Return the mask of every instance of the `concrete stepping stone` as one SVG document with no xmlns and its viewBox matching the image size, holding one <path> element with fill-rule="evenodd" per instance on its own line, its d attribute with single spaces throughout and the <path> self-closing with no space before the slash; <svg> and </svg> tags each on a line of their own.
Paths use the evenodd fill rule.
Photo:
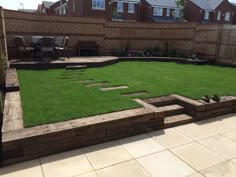
<svg viewBox="0 0 236 177">
<path fill-rule="evenodd" d="M 138 96 L 146 94 L 148 94 L 148 92 L 144 91 L 140 92 L 137 92 L 125 94 L 122 94 L 122 96 Z"/>
<path fill-rule="evenodd" d="M 122 89 L 126 89 L 129 87 L 125 86 L 117 86 L 113 87 L 109 87 L 99 89 L 101 90 L 104 91 L 117 90 Z"/>
<path fill-rule="evenodd" d="M 87 80 L 83 80 L 73 81 L 68 82 L 70 83 L 85 83 L 93 81 L 94 80 L 91 79 Z"/>
<path fill-rule="evenodd" d="M 72 66 L 66 66 L 65 68 L 68 70 L 74 70 L 87 68 L 87 65 L 74 65 Z"/>
<path fill-rule="evenodd" d="M 86 88 L 87 87 L 99 86 L 104 85 L 110 83 L 108 82 L 96 82 L 98 83 L 86 84 Z"/>
</svg>

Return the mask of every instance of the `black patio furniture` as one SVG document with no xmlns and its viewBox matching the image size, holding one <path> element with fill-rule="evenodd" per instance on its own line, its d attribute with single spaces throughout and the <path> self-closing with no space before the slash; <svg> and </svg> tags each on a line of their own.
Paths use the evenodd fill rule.
<svg viewBox="0 0 236 177">
<path fill-rule="evenodd" d="M 60 51 L 66 59 L 66 57 L 69 58 L 68 51 L 68 44 L 69 38 L 67 37 L 63 37 L 63 40 L 61 45 L 60 46 L 57 44 L 59 43 L 55 43 L 55 44 L 59 46 L 54 46 L 56 47 L 55 48 L 56 56 L 58 57 Z"/>
<path fill-rule="evenodd" d="M 55 56 L 54 40 L 54 38 L 52 37 L 44 37 L 40 38 L 40 59 L 42 59 L 45 55 L 46 53 L 48 57 L 49 56 L 50 56 L 54 58 Z"/>
<path fill-rule="evenodd" d="M 34 49 L 33 47 L 27 47 L 25 43 L 24 37 L 22 36 L 15 36 L 14 39 L 15 44 L 17 48 L 17 58 L 20 58 L 21 55 L 23 60 L 27 57 L 31 55 L 33 54 L 31 53 L 35 50 Z"/>
</svg>

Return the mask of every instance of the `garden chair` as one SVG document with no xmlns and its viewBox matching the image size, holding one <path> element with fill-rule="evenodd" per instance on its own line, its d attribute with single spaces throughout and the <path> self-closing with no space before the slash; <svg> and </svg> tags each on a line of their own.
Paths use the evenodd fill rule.
<svg viewBox="0 0 236 177">
<path fill-rule="evenodd" d="M 32 47 L 26 47 L 25 42 L 23 36 L 15 36 L 14 39 L 15 44 L 17 48 L 17 58 L 20 58 L 21 55 L 22 57 L 24 61 L 24 57 L 25 59 L 28 55 L 31 56 L 34 50 L 34 48 Z M 20 54 L 24 54 L 22 55 Z"/>
<path fill-rule="evenodd" d="M 58 57 L 59 53 L 60 51 L 66 59 L 66 57 L 69 58 L 68 51 L 68 44 L 69 38 L 68 37 L 64 37 L 63 40 L 62 45 L 60 46 L 56 46 L 55 49 L 57 57 Z"/>
<path fill-rule="evenodd" d="M 46 52 L 47 55 L 46 56 L 48 56 L 55 57 L 54 42 L 54 38 L 52 37 L 42 37 L 40 40 L 40 59 L 42 59 L 45 55 Z"/>
</svg>

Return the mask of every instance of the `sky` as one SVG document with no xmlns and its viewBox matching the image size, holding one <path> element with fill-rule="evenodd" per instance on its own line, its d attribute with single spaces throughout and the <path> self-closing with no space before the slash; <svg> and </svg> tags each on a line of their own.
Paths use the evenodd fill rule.
<svg viewBox="0 0 236 177">
<path fill-rule="evenodd" d="M 24 9 L 37 9 L 39 3 L 40 4 L 41 4 L 43 0 L 0 0 L 0 6 L 1 6 L 6 9 L 14 9 L 12 10 L 22 9 L 22 5 L 19 3 L 23 3 Z M 58 0 L 49 0 L 47 1 L 51 1 L 54 2 Z"/>
<path fill-rule="evenodd" d="M 37 9 L 38 4 L 39 4 L 43 1 L 41 0 L 0 0 L 0 6 L 1 6 L 6 9 L 14 9 L 12 10 L 22 9 L 22 5 L 20 4 L 22 3 L 24 7 L 23 8 L 26 9 Z M 231 2 L 235 2 L 236 4 L 236 0 L 228 0 Z M 51 1 L 54 2 L 58 0 L 49 0 L 47 1 Z"/>
</svg>

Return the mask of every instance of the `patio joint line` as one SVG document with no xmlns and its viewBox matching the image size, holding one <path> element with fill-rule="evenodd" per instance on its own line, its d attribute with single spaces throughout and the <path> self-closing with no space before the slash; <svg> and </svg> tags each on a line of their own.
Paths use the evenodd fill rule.
<svg viewBox="0 0 236 177">
<path fill-rule="evenodd" d="M 124 146 L 118 141 L 118 142 L 123 149 L 125 149 L 125 151 L 131 155 L 131 157 L 132 157 L 134 158 L 130 160 L 134 160 L 143 170 L 144 168 L 144 172 L 145 170 L 149 176 L 150 174 L 150 177 L 155 177 L 151 175 L 146 169 L 146 168 L 143 167 L 137 160 L 138 158 L 133 157 L 133 155 L 128 152 Z M 145 133 L 144 132 L 144 134 L 145 134 Z M 156 151 L 156 153 L 157 153 L 157 152 Z M 139 158 L 140 158 L 140 157 L 139 156 Z"/>
<path fill-rule="evenodd" d="M 44 171 L 42 165 L 41 158 L 39 158 L 39 161 L 42 173 L 43 177 L 45 177 Z"/>
</svg>

